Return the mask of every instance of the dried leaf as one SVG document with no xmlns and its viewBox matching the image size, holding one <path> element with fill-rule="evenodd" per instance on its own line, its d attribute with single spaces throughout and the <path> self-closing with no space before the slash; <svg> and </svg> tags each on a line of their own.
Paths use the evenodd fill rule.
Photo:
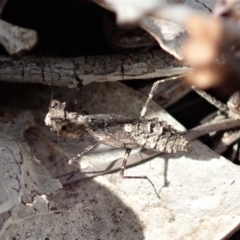
<svg viewBox="0 0 240 240">
<path fill-rule="evenodd" d="M 177 58 L 181 60 L 183 59 L 182 47 L 185 40 L 186 40 L 187 36 L 186 32 L 184 28 L 178 24 L 168 21 L 159 19 L 152 17 L 143 17 L 140 23 L 140 26 L 144 29 L 156 39 L 161 47 L 166 51 L 173 55 Z"/>
<path fill-rule="evenodd" d="M 2 213 L 8 211 L 21 202 L 27 203 L 32 202 L 35 196 L 40 195 L 44 193 L 49 194 L 56 192 L 61 186 L 58 180 L 51 178 L 48 173 L 37 159 L 32 155 L 28 146 L 23 136 L 23 132 L 33 125 L 33 117 L 30 113 L 26 112 L 19 115 L 18 117 L 7 123 L 0 123 L 2 130 L 0 134 L 1 144 L 0 149 L 1 153 L 0 182 L 1 186 L 0 201 L 0 212 Z"/>
</svg>

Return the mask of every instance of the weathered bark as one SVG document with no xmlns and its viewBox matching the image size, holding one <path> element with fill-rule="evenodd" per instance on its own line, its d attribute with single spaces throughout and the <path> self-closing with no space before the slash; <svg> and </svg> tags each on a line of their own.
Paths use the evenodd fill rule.
<svg viewBox="0 0 240 240">
<path fill-rule="evenodd" d="M 0 81 L 23 82 L 39 83 L 43 84 L 61 86 L 67 86 L 72 88 L 76 87 L 79 83 L 86 85 L 92 82 L 115 81 L 122 80 L 155 78 L 175 75 L 185 73 L 188 69 L 188 67 L 183 66 L 183 63 L 163 51 L 155 51 L 151 53 L 120 55 L 92 56 L 73 58 L 62 58 L 40 57 L 25 57 L 19 60 L 12 60 L 8 57 L 0 57 Z"/>
</svg>

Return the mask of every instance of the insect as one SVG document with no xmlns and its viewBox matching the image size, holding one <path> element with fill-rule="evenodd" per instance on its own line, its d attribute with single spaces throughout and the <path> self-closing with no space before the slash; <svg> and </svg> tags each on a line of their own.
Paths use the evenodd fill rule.
<svg viewBox="0 0 240 240">
<path fill-rule="evenodd" d="M 187 151 L 189 146 L 189 142 L 175 130 L 172 126 L 167 124 L 165 121 L 161 121 L 157 118 L 147 119 L 136 119 L 127 117 L 122 115 L 111 114 L 82 115 L 75 112 L 70 112 L 66 111 L 66 103 L 62 103 L 57 100 L 52 100 L 47 114 L 45 118 L 45 124 L 51 127 L 51 130 L 59 133 L 63 129 L 67 131 L 78 132 L 79 129 L 83 129 L 91 135 L 96 141 L 96 143 L 102 143 L 109 146 L 117 148 L 126 148 L 125 156 L 121 167 L 120 174 L 123 178 L 134 178 L 129 176 L 124 176 L 124 172 L 128 157 L 132 149 L 142 147 L 146 149 L 152 149 L 160 152 L 169 153 L 181 151 Z M 80 157 L 85 153 L 92 149 L 96 144 L 94 144 L 85 149 L 78 157 Z M 70 165 L 74 160 L 76 159 L 70 159 Z M 144 178 L 142 177 L 133 177 L 136 178 Z"/>
</svg>

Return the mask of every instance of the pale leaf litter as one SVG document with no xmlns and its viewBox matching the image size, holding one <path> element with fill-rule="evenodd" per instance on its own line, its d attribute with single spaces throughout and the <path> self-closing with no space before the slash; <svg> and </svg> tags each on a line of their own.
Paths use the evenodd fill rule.
<svg viewBox="0 0 240 240">
<path fill-rule="evenodd" d="M 125 175 L 147 175 L 154 184 L 160 195 L 161 199 L 157 198 L 153 188 L 147 180 L 131 179 L 121 179 L 118 172 L 79 181 L 62 187 L 58 180 L 51 179 L 66 173 L 70 173 L 71 169 L 67 164 L 67 160 L 83 150 L 92 140 L 88 135 L 81 139 L 59 138 L 44 125 L 43 121 L 48 109 L 50 96 L 49 88 L 44 92 L 38 92 L 36 88 L 26 93 L 31 101 L 21 105 L 21 101 L 14 99 L 16 109 L 5 105 L 4 111 L 18 114 L 27 110 L 33 114 L 36 125 L 25 132 L 23 139 L 22 131 L 33 124 L 30 113 L 22 113 L 14 122 L 12 126 L 2 123 L 1 144 L 2 151 L 8 154 L 2 154 L 1 181 L 1 239 L 46 239 L 181 239 L 220 239 L 237 226 L 239 222 L 240 205 L 239 200 L 239 167 L 213 152 L 198 141 L 192 141 L 191 146 L 191 151 L 187 153 L 169 154 L 162 155 L 133 167 L 126 169 Z M 127 116 L 138 117 L 146 97 L 119 82 L 113 83 L 94 83 L 82 88 L 82 105 L 90 113 L 121 113 Z M 125 150 L 113 149 L 104 145 L 100 145 L 80 160 L 81 168 L 92 166 L 123 157 Z M 179 130 L 185 129 L 155 103 L 151 102 L 147 117 L 157 116 L 161 119 L 165 120 Z M 68 103 L 79 95 L 78 91 L 65 88 L 54 88 L 54 98 Z M 29 155 L 29 146 L 33 155 Z"/>
</svg>

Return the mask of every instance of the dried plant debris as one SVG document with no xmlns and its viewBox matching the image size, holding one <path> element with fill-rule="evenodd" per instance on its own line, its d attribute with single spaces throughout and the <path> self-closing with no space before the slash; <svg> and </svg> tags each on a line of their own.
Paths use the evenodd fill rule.
<svg viewBox="0 0 240 240">
<path fill-rule="evenodd" d="M 50 194 L 56 192 L 61 186 L 58 180 L 52 179 L 48 173 L 37 159 L 32 155 L 28 146 L 23 136 L 23 132 L 33 125 L 33 117 L 30 113 L 26 112 L 21 114 L 16 118 L 9 118 L 10 121 L 6 122 L 6 117 L 4 122 L 0 123 L 2 130 L 0 134 L 1 142 L 1 161 L 0 174 L 1 178 L 0 199 L 0 212 L 2 213 L 8 211 L 21 202 L 25 203 L 29 203 L 33 201 L 35 196 L 43 194 Z"/>
<path fill-rule="evenodd" d="M 201 126 L 183 135 L 178 132 L 185 129 L 155 103 L 151 102 L 148 109 L 149 119 L 138 120 L 140 111 L 146 100 L 144 96 L 118 82 L 112 83 L 88 84 L 83 90 L 81 104 L 92 114 L 84 116 L 73 109 L 66 109 L 62 102 L 72 103 L 75 98 L 76 90 L 54 87 L 53 99 L 59 99 L 54 109 L 52 104 L 46 119 L 47 124 L 62 135 L 56 136 L 42 123 L 49 105 L 50 91 L 38 93 L 30 91 L 23 92 L 30 97 L 27 103 L 21 99 L 9 98 L 7 102 L 13 101 L 14 105 L 2 104 L 0 109 L 9 110 L 0 118 L 1 160 L 0 173 L 1 177 L 0 198 L 0 239 L 7 239 L 159 239 L 188 239 L 221 239 L 228 238 L 239 227 L 240 215 L 239 166 L 233 164 L 197 141 L 191 141 L 191 152 L 174 152 L 180 150 L 187 151 L 188 142 L 205 132 L 218 130 L 214 125 Z M 239 21 L 237 9 L 233 7 L 233 1 L 219 1 L 214 10 L 214 18 L 188 8 L 183 4 L 171 6 L 164 1 L 118 1 L 104 0 L 96 2 L 116 10 L 118 22 L 140 22 L 144 17 L 153 19 L 159 17 L 161 21 L 175 21 L 178 31 L 172 30 L 173 42 L 163 42 L 164 46 L 172 47 L 172 54 L 182 56 L 182 36 L 186 35 L 185 26 L 191 35 L 184 52 L 189 64 L 194 67 L 194 71 L 187 77 L 190 84 L 205 88 L 216 85 L 233 76 L 238 82 L 239 38 Z M 174 73 L 168 69 L 182 70 L 182 63 L 173 61 L 171 57 L 162 58 L 154 53 L 146 55 L 80 57 L 76 59 L 27 58 L 12 62 L 9 58 L 2 59 L 1 70 L 2 79 L 21 82 L 28 81 L 75 87 L 80 83 L 86 84 L 96 81 L 112 81 L 127 79 L 156 77 Z M 98 166 L 104 166 L 101 171 L 107 171 L 112 167 L 116 167 L 118 158 L 122 160 L 124 151 L 117 147 L 129 147 L 134 148 L 140 146 L 165 152 L 168 154 L 156 154 L 150 150 L 133 150 L 140 159 L 154 157 L 149 161 L 142 162 L 127 169 L 129 176 L 137 175 L 148 176 L 156 187 L 162 199 L 158 199 L 147 181 L 141 180 L 120 179 L 117 172 L 100 176 Z M 108 145 L 99 145 L 92 151 L 81 157 L 78 182 L 63 181 L 61 175 L 69 173 L 70 169 L 66 161 L 79 153 L 95 140 Z M 228 103 L 229 113 L 239 118 L 239 96 L 235 95 Z M 224 145 L 218 144 L 217 151 L 221 152 L 238 137 L 235 131 L 225 137 Z M 218 123 L 219 129 L 239 126 L 239 120 L 228 119 Z M 208 7 L 204 0 L 192 3 Z M 162 26 L 158 25 L 161 34 L 155 36 L 161 43 Z M 88 178 L 93 168 L 95 179 Z M 78 120 L 83 126 L 76 126 Z M 94 139 L 89 136 L 83 132 L 88 132 Z M 13 106 L 18 110 L 15 114 Z"/>
<path fill-rule="evenodd" d="M 184 43 L 188 36 L 186 26 L 181 22 L 187 22 L 187 13 L 185 17 L 184 11 L 189 12 L 190 15 L 198 13 L 209 13 L 209 9 L 212 7 L 207 7 L 209 1 L 203 1 L 202 4 L 197 1 L 179 0 L 172 0 L 156 2 L 157 1 L 148 1 L 147 4 L 140 1 L 128 1 L 124 2 L 120 1 L 113 1 L 109 0 L 101 1 L 95 0 L 95 2 L 107 9 L 112 11 L 116 13 L 117 17 L 117 23 L 123 25 L 127 25 L 136 23 L 153 37 L 164 50 L 172 55 L 178 59 L 182 60 L 184 55 L 183 56 Z M 145 37 L 142 33 L 141 35 L 135 36 L 142 40 L 142 39 L 149 40 L 149 36 Z M 180 22 L 179 19 L 175 19 L 173 15 L 180 16 Z M 146 41 L 140 41 L 140 43 L 146 43 Z M 192 6 L 191 10 L 187 7 Z M 172 7 L 173 11 L 169 11 Z M 150 39 L 149 43 L 153 42 Z M 125 46 L 129 44 L 126 42 Z M 173 21 L 170 19 L 173 18 Z"/>
<path fill-rule="evenodd" d="M 95 1 L 107 8 L 118 13 L 118 9 L 124 15 L 128 15 L 127 9 L 134 12 L 140 9 L 144 10 L 139 12 L 139 16 L 132 17 L 136 20 L 140 20 L 139 24 L 151 34 L 160 44 L 162 48 L 179 59 L 185 58 L 186 63 L 196 68 L 187 78 L 189 83 L 196 85 L 201 88 L 213 86 L 220 83 L 229 76 L 234 76 L 239 73 L 234 63 L 237 57 L 237 36 L 238 28 L 236 16 L 238 12 L 229 5 L 220 11 L 218 6 L 214 8 L 214 17 L 212 20 L 208 7 L 208 3 L 204 3 L 195 2 L 191 4 L 187 1 L 170 1 L 171 5 L 167 2 L 151 1 L 146 4 L 140 1 L 126 1 L 128 2 L 108 1 Z M 17 62 L 13 62 L 8 59 L 1 60 L 1 79 L 9 81 L 32 82 L 40 82 L 50 84 L 52 80 L 55 85 L 66 85 L 70 87 L 76 87 L 80 80 L 84 85 L 95 81 L 112 81 L 128 79 L 161 77 L 186 72 L 187 69 L 181 68 L 183 63 L 176 62 L 172 59 L 163 62 L 164 55 L 155 56 L 156 58 L 142 55 L 134 56 L 127 57 L 121 56 L 106 56 L 82 57 L 75 59 L 37 59 L 33 58 L 29 59 L 23 59 Z M 158 10 L 163 14 L 162 18 L 155 15 Z M 187 34 L 190 34 L 190 39 L 184 44 Z M 221 20 L 222 15 L 232 23 Z M 190 14 L 184 14 L 186 9 Z M 227 51 L 232 48 L 236 49 L 233 51 Z M 217 24 L 216 16 L 220 23 Z M 154 57 L 154 53 L 149 55 Z M 223 30 L 219 29 L 221 25 Z M 187 7 L 189 4 L 192 8 Z M 232 14 L 233 10 L 236 15 Z"/>
<path fill-rule="evenodd" d="M 161 51 L 154 51 L 150 53 L 132 54 L 97 56 L 84 56 L 76 58 L 62 58 L 40 57 L 25 57 L 18 60 L 13 60 L 7 57 L 0 57 L 0 81 L 41 83 L 43 84 L 61 86 L 67 86 L 71 88 L 76 88 L 79 83 L 85 85 L 95 82 L 126 80 L 131 79 L 145 79 L 170 76 L 184 73 L 190 69 L 182 64 L 182 62 L 176 59 L 165 52 L 160 50 Z"/>
<path fill-rule="evenodd" d="M 232 84 L 237 87 L 240 85 L 238 80 L 239 74 L 238 64 L 239 60 L 239 3 L 235 5 L 235 1 L 223 1 L 219 0 L 214 6 L 213 2 L 203 1 L 190 1 L 182 1 L 178 5 L 179 1 L 171 1 L 171 5 L 166 1 L 159 3 L 150 0 L 146 6 L 140 2 L 133 1 L 129 1 L 120 6 L 120 3 L 110 1 L 95 1 L 99 4 L 117 13 L 117 21 L 120 23 L 133 23 L 137 21 L 147 31 L 159 42 L 161 47 L 171 54 L 180 59 L 184 59 L 184 61 L 192 67 L 194 67 L 194 71 L 190 72 L 186 78 L 187 82 L 200 88 L 210 88 L 222 84 L 230 78 Z M 129 12 L 133 12 L 140 8 L 139 15 L 133 14 L 129 18 Z M 185 42 L 187 34 L 190 35 Z M 123 11 L 129 8 L 129 11 Z"/>
<path fill-rule="evenodd" d="M 184 27 L 173 22 L 168 21 L 151 17 L 145 17 L 140 21 L 140 26 L 156 39 L 162 49 L 169 53 L 178 59 L 182 60 L 183 58 L 183 45 L 187 38 L 187 34 L 185 29 Z"/>
<path fill-rule="evenodd" d="M 127 175 L 147 175 L 158 189 L 161 199 L 157 198 L 152 188 L 146 180 L 119 179 L 119 173 L 113 173 L 102 176 L 98 176 L 93 179 L 86 178 L 87 173 L 81 170 L 110 162 L 114 164 L 114 159 L 123 158 L 124 150 L 101 145 L 82 157 L 80 161 L 82 180 L 74 183 L 67 183 L 53 195 L 35 197 L 33 203 L 24 205 L 20 203 L 13 207 L 7 212 L 2 213 L 0 218 L 1 230 L 1 240 L 21 236 L 47 238 L 62 238 L 63 234 L 69 238 L 96 239 L 137 239 L 156 239 L 160 234 L 165 239 L 192 239 L 192 231 L 196 239 L 204 239 L 208 236 L 219 239 L 235 228 L 239 220 L 239 189 L 238 185 L 239 173 L 239 167 L 213 152 L 198 141 L 191 141 L 191 151 L 158 155 L 148 161 L 127 169 Z M 37 87 L 36 92 L 26 91 L 26 95 L 31 97 L 32 101 L 28 101 L 29 107 L 34 115 L 36 123 L 34 128 L 27 130 L 24 135 L 30 145 L 31 150 L 44 167 L 55 176 L 59 176 L 71 172 L 66 160 L 80 153 L 90 143 L 90 137 L 86 134 L 80 139 L 81 130 L 77 134 L 79 138 L 70 138 L 66 135 L 57 137 L 54 133 L 50 132 L 48 127 L 43 127 L 43 119 L 47 112 L 50 96 L 50 88 L 40 94 Z M 81 102 L 84 108 L 91 114 L 107 114 L 114 112 L 118 115 L 124 115 L 130 118 L 137 118 L 147 98 L 119 82 L 107 83 L 95 83 L 85 86 L 82 92 Z M 181 132 L 185 129 L 155 103 L 151 101 L 148 108 L 148 114 L 149 118 L 157 117 Z M 76 97 L 76 90 L 54 87 L 53 99 L 59 99 L 67 102 L 67 107 Z M 16 98 L 14 102 L 20 112 L 22 102 Z M 2 123 L 16 118 L 6 115 L 2 119 Z M 132 150 L 140 155 L 144 155 L 140 150 Z M 67 109 L 72 113 L 75 109 Z M 37 109 L 34 101 L 38 102 Z"/>
</svg>

